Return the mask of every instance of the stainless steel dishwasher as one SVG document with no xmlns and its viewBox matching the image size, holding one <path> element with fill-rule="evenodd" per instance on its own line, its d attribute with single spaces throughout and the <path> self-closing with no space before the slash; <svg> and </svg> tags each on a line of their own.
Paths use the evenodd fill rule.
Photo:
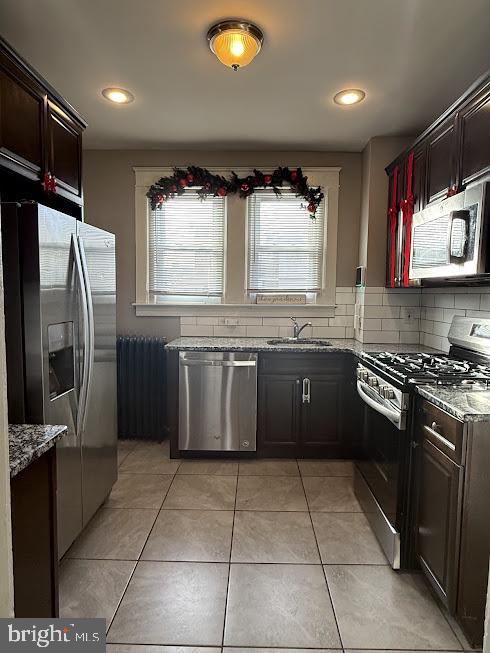
<svg viewBox="0 0 490 653">
<path fill-rule="evenodd" d="M 257 354 L 241 352 L 181 351 L 179 357 L 179 449 L 198 451 L 256 451 L 257 375 Z"/>
</svg>

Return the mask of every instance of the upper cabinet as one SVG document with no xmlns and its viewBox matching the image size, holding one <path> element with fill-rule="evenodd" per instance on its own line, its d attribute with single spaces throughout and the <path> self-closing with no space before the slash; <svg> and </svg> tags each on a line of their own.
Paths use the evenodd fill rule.
<svg viewBox="0 0 490 653">
<path fill-rule="evenodd" d="M 38 192 L 31 198 L 42 201 L 58 196 L 78 205 L 83 204 L 81 171 L 82 157 L 82 133 L 87 125 L 76 111 L 35 71 L 5 42 L 0 39 L 0 165 L 38 184 Z"/>
<path fill-rule="evenodd" d="M 409 279 L 411 244 L 412 215 L 420 211 L 428 204 L 438 202 L 465 189 L 469 185 L 490 177 L 490 73 L 487 73 L 425 131 L 413 144 L 386 168 L 389 179 L 387 227 L 388 232 L 387 267 L 387 286 L 407 287 L 416 283 Z M 396 202 L 393 193 L 395 170 L 397 174 Z"/>
<path fill-rule="evenodd" d="M 490 81 L 466 103 L 458 113 L 459 130 L 458 173 L 458 186 L 464 186 L 480 178 L 490 175 Z"/>
<path fill-rule="evenodd" d="M 427 179 L 427 203 L 446 197 L 449 189 L 454 185 L 455 181 L 454 153 L 456 138 L 454 121 L 452 118 L 445 122 L 429 136 L 426 143 L 427 157 L 427 169 L 426 173 Z"/>
</svg>

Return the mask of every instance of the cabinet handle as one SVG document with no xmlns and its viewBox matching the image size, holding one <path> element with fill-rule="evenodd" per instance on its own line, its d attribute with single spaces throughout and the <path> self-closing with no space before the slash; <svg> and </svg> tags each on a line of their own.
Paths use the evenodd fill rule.
<svg viewBox="0 0 490 653">
<path fill-rule="evenodd" d="M 454 452 L 456 451 L 456 446 L 439 433 L 437 431 L 438 426 L 436 422 L 432 422 L 431 427 L 424 425 L 423 428 L 438 441 L 449 449 Z"/>
<path fill-rule="evenodd" d="M 302 397 L 302 402 L 310 404 L 311 402 L 311 396 L 310 392 L 311 388 L 311 383 L 309 378 L 304 378 L 303 380 Z"/>
</svg>

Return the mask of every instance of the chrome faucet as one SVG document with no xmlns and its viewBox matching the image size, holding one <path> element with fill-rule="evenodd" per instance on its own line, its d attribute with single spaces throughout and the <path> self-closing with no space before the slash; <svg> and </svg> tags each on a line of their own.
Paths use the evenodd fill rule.
<svg viewBox="0 0 490 653">
<path fill-rule="evenodd" d="M 293 323 L 293 335 L 294 339 L 299 339 L 302 332 L 306 327 L 311 326 L 312 326 L 312 322 L 308 322 L 304 324 L 300 327 L 295 317 L 290 317 L 290 318 Z"/>
</svg>

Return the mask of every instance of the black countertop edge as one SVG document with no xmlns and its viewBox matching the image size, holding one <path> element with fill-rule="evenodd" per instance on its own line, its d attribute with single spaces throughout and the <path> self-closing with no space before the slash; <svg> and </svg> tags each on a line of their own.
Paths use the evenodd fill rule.
<svg viewBox="0 0 490 653">
<path fill-rule="evenodd" d="M 483 422 L 490 421 L 490 388 L 487 390 L 471 390 L 472 386 L 444 385 L 420 385 L 415 387 L 418 394 L 457 419 L 466 422 Z"/>
<path fill-rule="evenodd" d="M 13 478 L 43 454 L 54 446 L 67 432 L 67 426 L 62 425 L 18 424 L 9 424 L 9 449 L 10 477 Z"/>
</svg>

